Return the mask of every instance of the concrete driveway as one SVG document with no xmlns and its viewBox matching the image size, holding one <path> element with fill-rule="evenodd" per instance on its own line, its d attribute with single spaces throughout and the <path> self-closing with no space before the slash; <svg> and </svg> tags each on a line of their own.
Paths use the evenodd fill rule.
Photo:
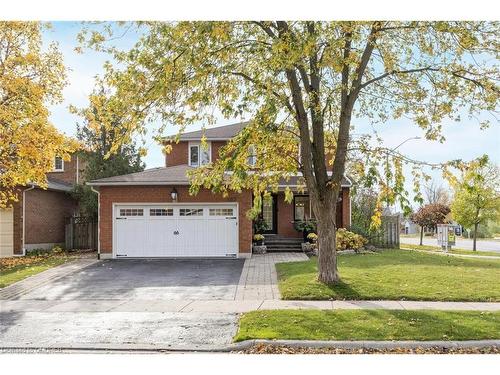
<svg viewBox="0 0 500 375">
<path fill-rule="evenodd" d="M 49 281 L 40 276 L 41 283 L 8 300 L 0 300 L 0 348 L 107 348 L 140 347 L 190 349 L 224 346 L 230 343 L 237 329 L 237 313 L 227 313 L 193 312 L 186 308 L 189 304 L 198 301 L 234 301 L 244 263 L 241 259 L 183 260 L 112 260 L 100 261 Z"/>
</svg>

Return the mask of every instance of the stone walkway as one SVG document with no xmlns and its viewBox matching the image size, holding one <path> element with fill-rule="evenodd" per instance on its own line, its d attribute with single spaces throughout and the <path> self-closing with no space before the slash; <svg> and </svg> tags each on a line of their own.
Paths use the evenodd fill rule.
<svg viewBox="0 0 500 375">
<path fill-rule="evenodd" d="M 63 277 L 99 261 L 93 256 L 91 257 L 84 257 L 75 260 L 47 270 L 22 280 L 11 285 L 0 289 L 0 300 L 14 299 L 19 296 L 25 294 L 33 289 Z"/>
<path fill-rule="evenodd" d="M 276 253 L 258 254 L 254 255 L 250 258 L 246 259 L 235 296 L 235 300 L 240 301 L 249 300 L 253 301 L 260 300 L 280 300 L 280 295 L 277 284 L 278 284 L 275 263 L 285 262 L 304 261 L 309 259 L 304 253 L 295 253 L 287 252 L 285 253 Z"/>
</svg>

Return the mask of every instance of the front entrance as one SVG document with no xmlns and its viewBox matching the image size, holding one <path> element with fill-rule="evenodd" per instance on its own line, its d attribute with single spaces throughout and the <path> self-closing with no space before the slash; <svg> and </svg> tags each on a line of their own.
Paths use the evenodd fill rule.
<svg viewBox="0 0 500 375">
<path fill-rule="evenodd" d="M 262 206 L 262 216 L 267 225 L 268 229 L 263 233 L 270 234 L 277 234 L 277 196 L 273 194 L 274 195 L 268 195 L 263 197 Z"/>
</svg>

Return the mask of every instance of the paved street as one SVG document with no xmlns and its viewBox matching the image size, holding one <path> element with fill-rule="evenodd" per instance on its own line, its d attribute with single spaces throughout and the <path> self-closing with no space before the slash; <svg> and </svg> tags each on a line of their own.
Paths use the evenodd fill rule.
<svg viewBox="0 0 500 375">
<path fill-rule="evenodd" d="M 492 240 L 488 240 L 478 239 L 477 244 L 477 251 L 487 251 L 500 252 L 500 241 Z M 472 250 L 472 240 L 468 239 L 461 239 L 457 238 L 455 247 L 461 249 Z M 416 245 L 420 244 L 420 237 L 401 237 L 399 242 L 404 243 Z M 436 238 L 424 237 L 423 241 L 423 245 L 438 246 Z"/>
</svg>

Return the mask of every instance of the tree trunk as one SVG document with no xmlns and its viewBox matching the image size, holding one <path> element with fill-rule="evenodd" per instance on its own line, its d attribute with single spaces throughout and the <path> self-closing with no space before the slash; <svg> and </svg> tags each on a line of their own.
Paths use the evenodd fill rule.
<svg viewBox="0 0 500 375">
<path fill-rule="evenodd" d="M 425 227 L 421 226 L 420 235 L 420 246 L 424 245 L 423 244 L 423 240 L 424 228 Z"/>
<path fill-rule="evenodd" d="M 474 225 L 473 242 L 473 251 L 476 251 L 476 245 L 477 235 L 478 223 L 475 223 Z"/>
<path fill-rule="evenodd" d="M 316 205 L 316 212 L 318 235 L 318 280 L 327 284 L 333 284 L 340 281 L 337 265 L 336 242 L 336 205 L 334 200 L 329 204 Z"/>
</svg>

